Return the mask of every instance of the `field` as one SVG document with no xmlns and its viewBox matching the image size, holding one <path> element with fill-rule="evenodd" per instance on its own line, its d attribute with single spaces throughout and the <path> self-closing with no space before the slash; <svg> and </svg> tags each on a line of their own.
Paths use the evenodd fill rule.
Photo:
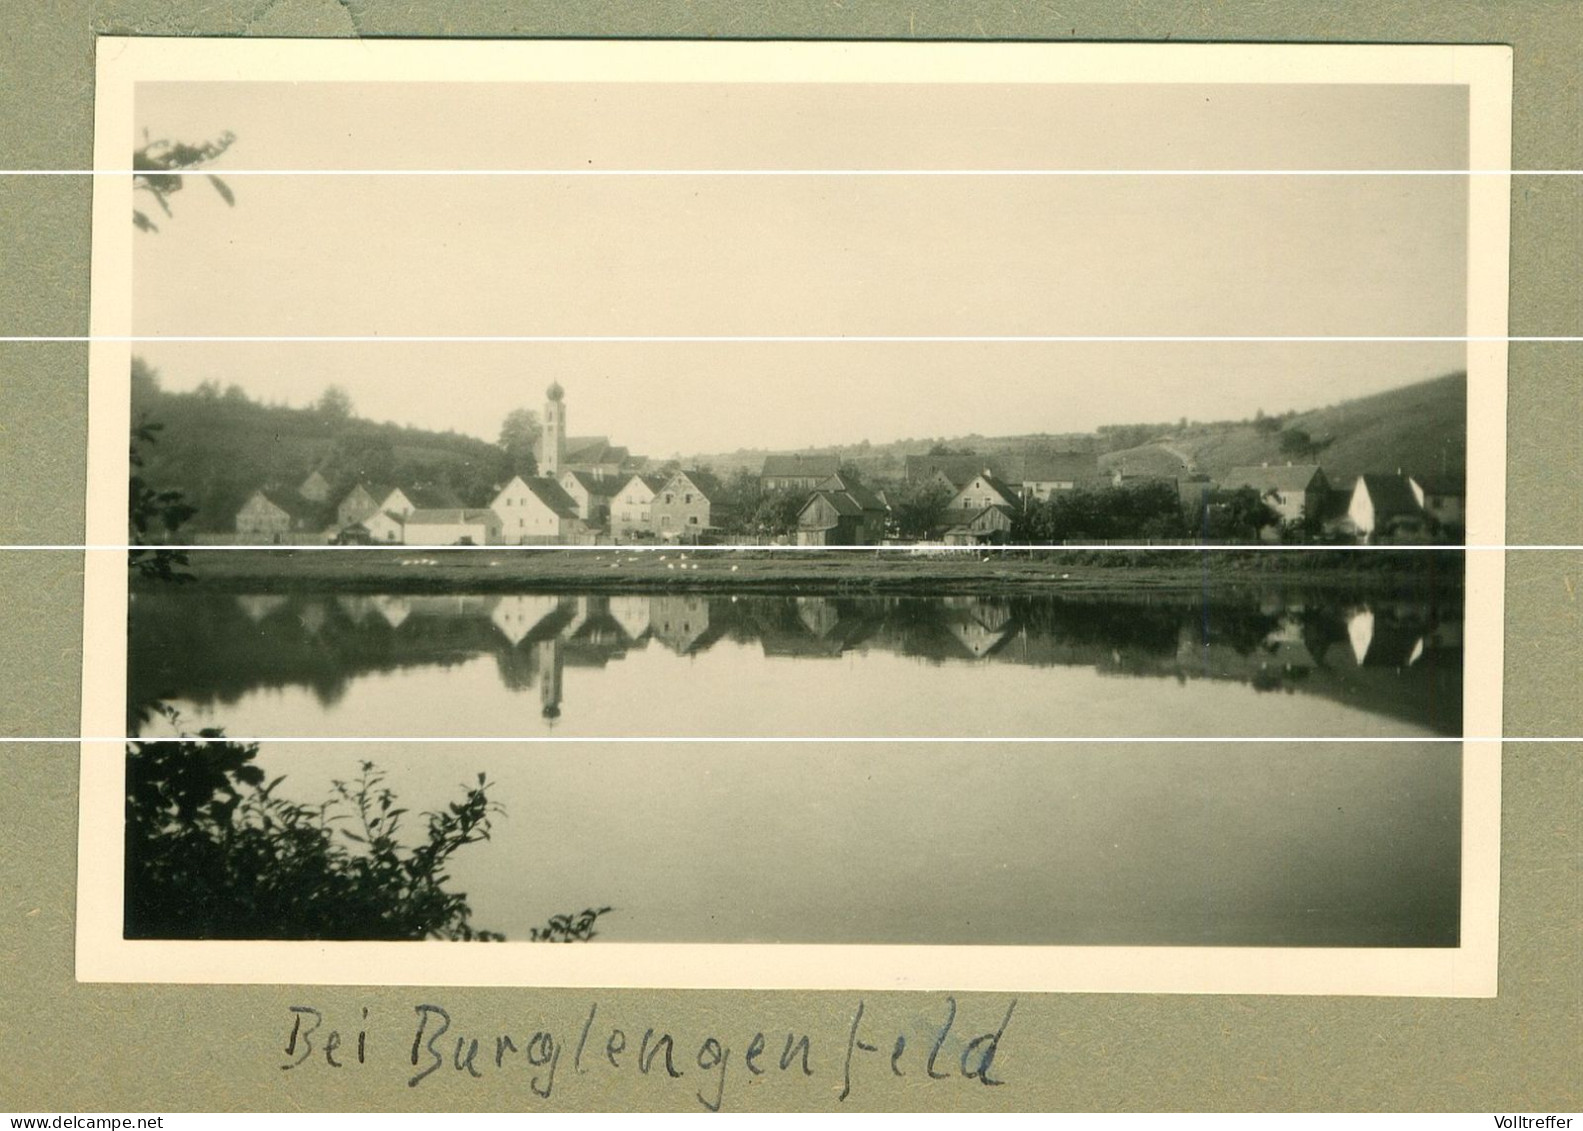
<svg viewBox="0 0 1583 1131">
<path fill-rule="evenodd" d="M 1046 550 L 877 551 L 773 551 L 601 548 L 583 550 L 487 547 L 439 551 L 367 549 L 191 551 L 189 569 L 200 586 L 232 589 L 333 589 L 343 592 L 664 591 L 843 593 L 947 593 L 1143 591 L 1179 592 L 1271 582 L 1356 588 L 1397 588 L 1418 584 L 1461 585 L 1462 563 L 1458 551 L 1344 551 Z"/>
</svg>

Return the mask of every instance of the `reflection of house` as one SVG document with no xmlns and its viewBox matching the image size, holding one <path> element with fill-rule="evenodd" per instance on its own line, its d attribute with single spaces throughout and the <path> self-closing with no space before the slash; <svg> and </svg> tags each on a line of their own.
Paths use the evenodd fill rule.
<svg viewBox="0 0 1583 1131">
<path fill-rule="evenodd" d="M 237 603 L 249 620 L 257 624 L 287 604 L 287 598 L 279 595 L 242 595 L 237 597 Z"/>
<path fill-rule="evenodd" d="M 628 639 L 634 642 L 641 640 L 649 631 L 651 610 L 650 598 L 643 596 L 613 596 L 609 599 L 608 607 L 610 615 Z"/>
<path fill-rule="evenodd" d="M 886 508 L 876 495 L 861 485 L 839 476 L 832 476 L 820 484 L 798 514 L 798 545 L 824 546 L 874 545 L 882 541 L 885 533 Z"/>
<path fill-rule="evenodd" d="M 1322 513 L 1329 488 L 1324 472 L 1318 465 L 1308 464 L 1297 465 L 1288 465 L 1233 468 L 1220 485 L 1229 492 L 1252 487 L 1267 505 L 1278 514 L 1282 522 L 1299 522 L 1311 516 L 1317 517 Z"/>
<path fill-rule="evenodd" d="M 1354 487 L 1347 513 L 1348 522 L 1358 535 L 1372 542 L 1400 539 L 1415 541 L 1427 537 L 1426 517 L 1410 481 L 1400 475 L 1364 474 L 1359 477 Z"/>
<path fill-rule="evenodd" d="M 724 497 L 723 486 L 709 473 L 693 470 L 675 472 L 656 494 L 651 504 L 652 515 L 655 533 L 666 540 L 694 541 L 722 523 L 720 509 Z"/>
<path fill-rule="evenodd" d="M 690 595 L 668 595 L 651 598 L 649 623 L 653 636 L 673 651 L 683 655 L 691 652 L 708 631 L 710 622 L 708 600 L 702 596 Z"/>
<path fill-rule="evenodd" d="M 812 490 L 825 480 L 839 473 L 840 460 L 838 456 L 824 456 L 793 454 L 767 456 L 760 474 L 760 486 L 764 491 L 783 490 Z"/>
<path fill-rule="evenodd" d="M 655 495 L 664 487 L 665 478 L 660 476 L 633 474 L 618 488 L 610 502 L 610 529 L 613 538 L 620 540 L 652 532 L 652 502 Z"/>
<path fill-rule="evenodd" d="M 947 627 L 953 637 L 975 658 L 987 656 L 995 651 L 1010 635 L 1012 624 L 1011 613 L 1005 606 L 976 598 L 947 598 L 943 602 L 947 612 Z"/>
<path fill-rule="evenodd" d="M 1352 613 L 1347 620 L 1347 631 L 1355 660 L 1360 667 L 1380 667 L 1401 668 L 1410 666 L 1423 656 L 1425 649 L 1424 635 L 1418 627 L 1401 623 L 1389 617 L 1378 615 L 1366 606 Z"/>
<path fill-rule="evenodd" d="M 558 610 L 559 599 L 553 595 L 513 595 L 501 597 L 490 611 L 490 619 L 513 646 L 518 644 L 538 626 Z"/>
<path fill-rule="evenodd" d="M 575 504 L 555 479 L 514 476 L 497 494 L 490 507 L 499 520 L 499 540 L 510 545 L 551 545 L 575 542 L 584 528 L 578 517 Z"/>
<path fill-rule="evenodd" d="M 407 514 L 404 525 L 406 545 L 453 545 L 460 544 L 483 545 L 500 541 L 501 523 L 495 511 L 485 508 L 462 508 L 458 509 L 416 509 Z"/>
<path fill-rule="evenodd" d="M 289 492 L 262 488 L 252 492 L 237 513 L 234 525 L 239 541 L 245 543 L 270 544 L 303 540 L 300 536 L 322 532 L 324 517 L 322 508 Z"/>
</svg>

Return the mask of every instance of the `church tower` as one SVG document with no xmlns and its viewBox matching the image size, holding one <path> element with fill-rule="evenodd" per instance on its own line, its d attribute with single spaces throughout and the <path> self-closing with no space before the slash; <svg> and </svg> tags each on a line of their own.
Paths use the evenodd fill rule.
<svg viewBox="0 0 1583 1131">
<path fill-rule="evenodd" d="M 566 408 L 563 389 L 557 381 L 547 388 L 539 466 L 539 475 L 550 477 L 558 477 L 564 466 L 566 458 Z"/>
</svg>

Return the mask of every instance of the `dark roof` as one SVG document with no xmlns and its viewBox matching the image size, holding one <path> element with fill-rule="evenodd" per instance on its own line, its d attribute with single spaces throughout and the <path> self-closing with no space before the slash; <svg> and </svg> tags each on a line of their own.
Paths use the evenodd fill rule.
<svg viewBox="0 0 1583 1131">
<path fill-rule="evenodd" d="M 1222 483 L 1223 487 L 1234 490 L 1244 487 L 1252 487 L 1262 492 L 1273 491 L 1306 491 L 1314 479 L 1322 471 L 1318 465 L 1308 464 L 1287 464 L 1285 465 L 1236 467 L 1229 471 Z"/>
<path fill-rule="evenodd" d="M 545 477 L 523 478 L 523 482 L 536 497 L 560 517 L 565 518 L 577 518 L 577 510 L 575 502 L 565 491 L 556 480 Z"/>
<path fill-rule="evenodd" d="M 765 459 L 760 477 L 786 477 L 831 476 L 838 472 L 841 458 L 834 456 L 791 454 L 787 455 L 769 455 Z"/>
<path fill-rule="evenodd" d="M 593 496 L 607 497 L 614 495 L 627 480 L 596 476 L 586 471 L 571 469 L 562 474 L 569 475 Z"/>
<path fill-rule="evenodd" d="M 1051 452 L 1029 454 L 1020 461 L 1021 467 L 1009 466 L 1001 469 L 1003 474 L 1020 482 L 1052 482 L 1079 481 L 1098 478 L 1099 473 L 1098 456 L 1091 452 Z"/>
<path fill-rule="evenodd" d="M 959 487 L 959 491 L 964 490 L 974 479 L 983 478 L 988 485 L 1011 504 L 1017 503 L 1020 498 L 1018 489 L 995 475 L 990 469 L 980 468 L 979 472 L 965 480 Z"/>
<path fill-rule="evenodd" d="M 663 475 L 641 474 L 634 473 L 620 482 L 618 490 L 635 478 L 641 482 L 652 492 L 657 492 L 662 489 L 669 478 Z"/>
<path fill-rule="evenodd" d="M 864 510 L 884 510 L 888 509 L 886 504 L 877 494 L 848 476 L 836 474 L 819 483 L 814 489 L 818 492 L 845 492 Z"/>
<path fill-rule="evenodd" d="M 1373 504 L 1376 518 L 1387 516 L 1418 513 L 1421 509 L 1416 496 L 1406 478 L 1393 474 L 1365 474 L 1359 476 L 1359 481 L 1363 484 Z"/>
<path fill-rule="evenodd" d="M 840 517 L 848 517 L 861 516 L 866 509 L 849 492 L 834 490 L 816 490 L 811 494 L 801 510 L 798 517 L 817 501 L 822 499 L 828 503 Z"/>
<path fill-rule="evenodd" d="M 972 455 L 960 455 L 938 456 L 923 455 L 906 457 L 904 465 L 906 481 L 914 482 L 929 478 L 938 470 L 958 488 L 989 467 L 992 471 L 998 469 L 995 457 Z"/>
<path fill-rule="evenodd" d="M 711 502 L 724 497 L 724 486 L 712 473 L 696 470 L 683 470 L 675 473 L 666 481 L 667 484 L 678 476 L 685 476 L 704 497 Z"/>
<path fill-rule="evenodd" d="M 397 488 L 391 484 L 377 483 L 365 481 L 359 481 L 349 488 L 346 494 L 348 496 L 361 487 L 377 503 L 381 503 Z M 343 496 L 343 502 L 346 496 Z"/>
<path fill-rule="evenodd" d="M 576 464 L 598 464 L 613 463 L 619 465 L 627 463 L 631 457 L 627 447 L 610 445 L 607 437 L 597 437 L 570 437 L 567 441 L 565 463 L 569 465 Z"/>
<path fill-rule="evenodd" d="M 1426 495 L 1459 497 L 1465 497 L 1465 481 L 1461 476 L 1438 475 L 1414 475 L 1409 477 L 1420 486 Z"/>
<path fill-rule="evenodd" d="M 993 512 L 1002 515 L 1014 523 L 1018 514 L 1013 508 L 998 504 L 992 504 L 977 511 L 968 521 L 965 525 L 972 527 L 978 525 L 980 521 Z"/>
<path fill-rule="evenodd" d="M 297 495 L 294 489 L 275 486 L 257 489 L 256 493 L 281 510 L 300 528 L 328 526 L 333 518 L 333 509 Z"/>
</svg>

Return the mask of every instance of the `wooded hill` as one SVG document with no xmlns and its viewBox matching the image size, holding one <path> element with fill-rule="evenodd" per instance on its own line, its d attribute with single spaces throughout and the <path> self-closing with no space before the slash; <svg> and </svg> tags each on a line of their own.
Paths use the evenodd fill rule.
<svg viewBox="0 0 1583 1131">
<path fill-rule="evenodd" d="M 1104 454 L 1099 461 L 1105 469 L 1119 466 L 1127 473 L 1173 475 L 1196 473 L 1218 479 L 1233 467 L 1291 462 L 1318 462 L 1334 486 L 1344 486 L 1364 472 L 1401 472 L 1407 475 L 1461 480 L 1465 476 L 1467 433 L 1467 380 L 1462 372 L 1318 409 L 1275 418 L 1177 427 L 1150 442 Z M 1307 455 L 1288 438 L 1295 433 L 1305 434 L 1314 443 Z"/>
<path fill-rule="evenodd" d="M 252 402 L 236 385 L 222 392 L 216 385 L 188 393 L 163 392 L 150 372 L 134 363 L 131 414 L 160 426 L 154 443 L 141 445 L 143 479 L 155 490 L 178 489 L 198 511 L 186 528 L 195 532 L 232 530 L 237 510 L 255 489 L 269 486 L 292 492 L 316 468 L 329 482 L 335 499 L 359 479 L 408 487 L 443 486 L 455 492 L 469 505 L 485 505 L 506 472 L 505 454 L 499 447 L 473 437 L 379 423 L 320 408 L 298 409 Z"/>
<path fill-rule="evenodd" d="M 922 455 L 937 447 L 989 456 L 1044 451 L 1093 450 L 1105 471 L 1119 466 L 1125 473 L 1177 477 L 1196 473 L 1221 478 L 1232 468 L 1264 463 L 1319 462 L 1333 483 L 1343 487 L 1364 471 L 1443 477 L 1458 481 L 1466 473 L 1467 375 L 1456 373 L 1305 412 L 1214 422 L 1187 421 L 1108 425 L 1091 434 L 1033 434 L 993 437 L 974 434 L 870 444 L 802 449 L 804 455 L 838 455 L 872 480 L 900 480 L 907 455 Z M 759 469 L 769 449 L 740 449 L 733 452 L 694 456 L 724 476 L 739 468 Z M 1313 445 L 1305 454 L 1292 433 L 1305 434 Z"/>
</svg>

